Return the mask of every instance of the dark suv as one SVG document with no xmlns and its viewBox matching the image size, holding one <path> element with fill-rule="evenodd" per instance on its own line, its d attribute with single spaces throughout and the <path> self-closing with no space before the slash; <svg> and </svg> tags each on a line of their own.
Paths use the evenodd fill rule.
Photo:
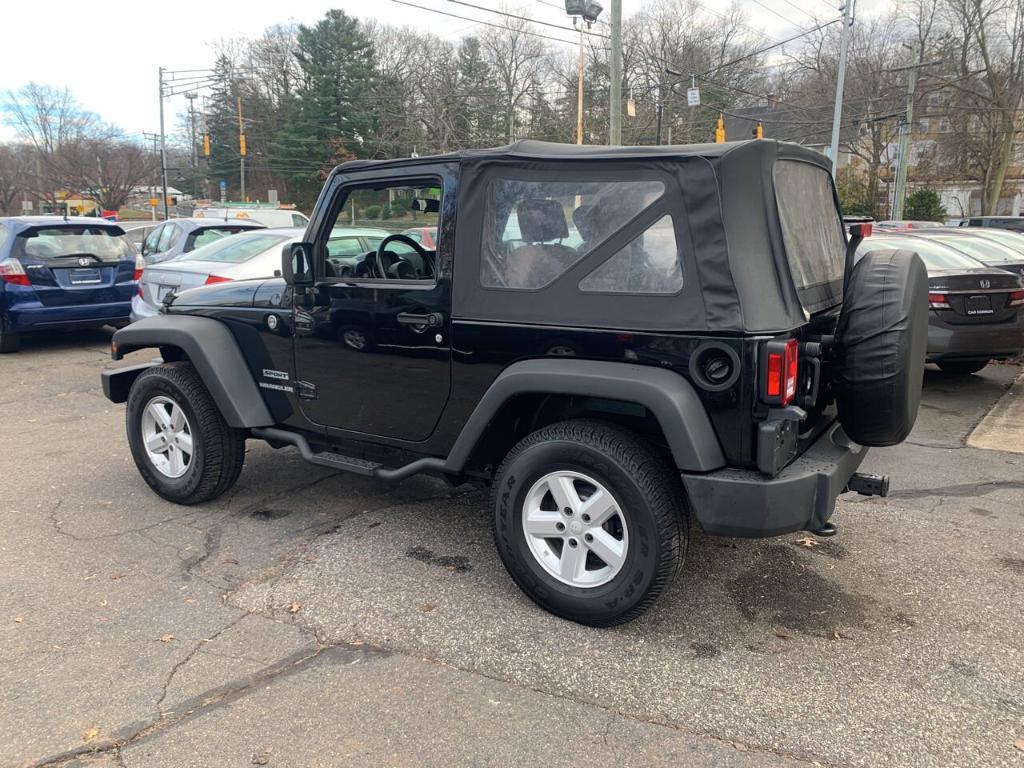
<svg viewBox="0 0 1024 768">
<path fill-rule="evenodd" d="M 558 615 L 592 625 L 612 625 L 638 616 L 659 595 L 683 559 L 691 514 L 709 535 L 761 537 L 802 530 L 830 536 L 835 498 L 845 490 L 884 494 L 888 480 L 855 473 L 869 445 L 891 445 L 906 437 L 917 413 L 927 333 L 927 280 L 919 256 L 905 251 L 876 251 L 852 265 L 859 233 L 847 243 L 826 159 L 810 150 L 771 141 L 680 147 L 580 147 L 524 141 L 506 148 L 393 161 L 353 161 L 337 168 L 326 183 L 303 242 L 284 249 L 281 278 L 203 287 L 168 297 L 160 314 L 116 333 L 112 356 L 155 346 L 165 362 L 103 373 L 104 392 L 113 402 L 127 402 L 127 438 L 140 473 L 159 495 L 184 505 L 208 501 L 230 488 L 241 472 L 246 438 L 262 439 L 274 447 L 295 446 L 309 462 L 391 481 L 426 471 L 491 487 L 496 545 L 512 577 L 535 602 Z M 339 275 L 327 257 L 332 230 L 366 225 L 396 230 L 362 258 L 359 274 Z M 427 249 L 401 231 L 437 227 L 437 249 Z M 354 330 L 369 342 L 353 346 Z"/>
</svg>

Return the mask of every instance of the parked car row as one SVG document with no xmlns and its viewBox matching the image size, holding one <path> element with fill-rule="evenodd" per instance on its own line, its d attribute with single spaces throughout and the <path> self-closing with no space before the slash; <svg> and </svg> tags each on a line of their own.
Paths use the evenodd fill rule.
<svg viewBox="0 0 1024 768">
<path fill-rule="evenodd" d="M 272 229 L 254 218 L 220 217 L 211 208 L 194 217 L 124 225 L 97 218 L 48 216 L 0 218 L 0 353 L 18 351 L 22 333 L 45 329 L 119 326 L 157 314 L 166 296 L 205 284 L 246 279 L 269 278 L 279 274 L 281 247 L 301 240 L 308 217 L 294 211 L 282 211 L 281 221 L 300 225 Z M 379 243 L 396 232 L 368 227 L 337 227 L 330 241 L 328 258 L 338 276 L 365 276 L 373 271 Z M 431 268 L 410 244 L 393 242 L 387 248 L 399 265 L 424 275 Z M 436 229 L 421 227 L 399 233 L 432 252 L 436 247 Z M 271 210 L 259 211 L 265 220 Z"/>
<path fill-rule="evenodd" d="M 919 253 L 927 268 L 929 285 L 929 320 L 927 361 L 952 374 L 971 374 L 984 368 L 990 361 L 1020 357 L 1024 343 L 1024 235 L 990 225 L 947 227 L 927 222 L 880 222 L 877 234 L 862 241 L 857 256 L 880 250 L 910 250 Z"/>
</svg>

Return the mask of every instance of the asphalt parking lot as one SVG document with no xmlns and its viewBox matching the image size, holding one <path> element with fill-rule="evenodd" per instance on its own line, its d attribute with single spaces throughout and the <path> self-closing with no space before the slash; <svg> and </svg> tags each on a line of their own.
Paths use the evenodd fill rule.
<svg viewBox="0 0 1024 768">
<path fill-rule="evenodd" d="M 810 766 L 1020 766 L 1024 753 L 1013 743 L 1024 737 L 1024 454 L 968 447 L 966 438 L 1021 373 L 1017 366 L 993 365 L 977 376 L 954 378 L 929 370 L 917 428 L 906 445 L 873 451 L 863 469 L 892 475 L 890 498 L 840 500 L 837 538 L 817 541 L 798 534 L 762 541 L 715 539 L 694 533 L 683 574 L 652 611 L 628 626 L 602 631 L 567 623 L 540 611 L 507 579 L 492 545 L 484 498 L 479 492 L 419 477 L 391 486 L 306 465 L 294 454 L 251 442 L 242 478 L 229 496 L 197 508 L 176 507 L 152 495 L 132 465 L 123 434 L 124 411 L 103 399 L 98 372 L 108 364 L 108 333 L 92 332 L 27 338 L 22 352 L 0 360 L 0 766 L 110 766 L 565 765 Z"/>
</svg>

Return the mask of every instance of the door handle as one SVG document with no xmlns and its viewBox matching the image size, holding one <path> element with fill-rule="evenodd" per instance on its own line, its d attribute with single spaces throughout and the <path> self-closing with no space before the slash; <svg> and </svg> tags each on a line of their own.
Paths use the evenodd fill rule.
<svg viewBox="0 0 1024 768">
<path fill-rule="evenodd" d="M 402 324 L 432 328 L 436 328 L 441 326 L 443 322 L 443 315 L 438 312 L 422 313 L 402 312 L 397 315 L 397 321 Z"/>
</svg>

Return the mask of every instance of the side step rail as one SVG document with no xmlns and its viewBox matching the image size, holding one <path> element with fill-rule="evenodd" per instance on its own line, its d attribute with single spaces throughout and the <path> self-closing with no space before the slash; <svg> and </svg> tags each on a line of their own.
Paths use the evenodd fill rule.
<svg viewBox="0 0 1024 768">
<path fill-rule="evenodd" d="M 441 458 L 425 457 L 393 469 L 385 467 L 379 463 L 328 451 L 314 452 L 303 434 L 275 428 L 253 428 L 250 433 L 256 438 L 289 444 L 295 446 L 306 461 L 314 464 L 389 481 L 398 481 L 425 471 L 443 471 L 445 463 Z"/>
</svg>

